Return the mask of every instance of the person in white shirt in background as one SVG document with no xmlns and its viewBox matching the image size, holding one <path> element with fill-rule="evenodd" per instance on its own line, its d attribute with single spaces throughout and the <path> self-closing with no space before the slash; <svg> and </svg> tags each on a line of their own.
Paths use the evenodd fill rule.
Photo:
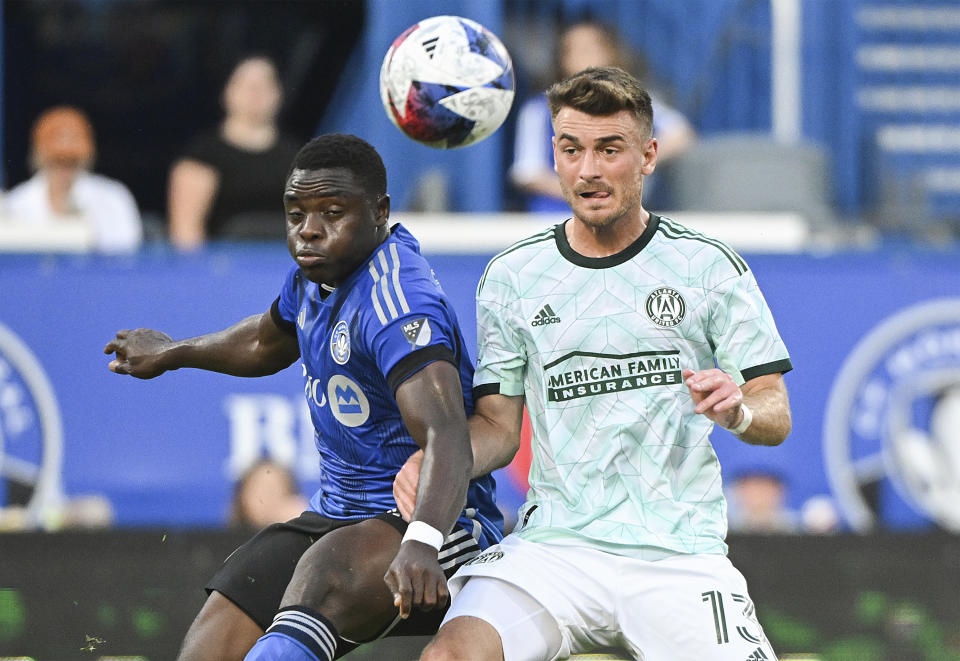
<svg viewBox="0 0 960 661">
<path fill-rule="evenodd" d="M 86 231 L 81 233 L 90 250 L 106 253 L 129 253 L 138 250 L 143 240 L 142 220 L 134 196 L 122 182 L 91 172 L 95 156 L 94 128 L 82 111 L 69 106 L 58 106 L 45 111 L 35 122 L 32 133 L 31 166 L 36 172 L 30 179 L 15 186 L 7 194 L 4 203 L 4 213 L 9 221 L 35 227 L 38 233 L 58 227 L 82 225 Z"/>
</svg>

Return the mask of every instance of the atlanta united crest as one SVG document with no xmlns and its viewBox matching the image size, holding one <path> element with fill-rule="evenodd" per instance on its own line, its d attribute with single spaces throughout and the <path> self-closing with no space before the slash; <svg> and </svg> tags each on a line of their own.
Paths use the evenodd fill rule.
<svg viewBox="0 0 960 661">
<path fill-rule="evenodd" d="M 686 306 L 683 297 L 675 289 L 668 287 L 660 287 L 649 294 L 645 303 L 645 311 L 649 318 L 658 325 L 664 327 L 675 327 L 684 319 Z"/>
<path fill-rule="evenodd" d="M 350 355 L 350 337 L 349 328 L 346 321 L 342 320 L 336 324 L 331 335 L 330 344 L 331 355 L 336 363 L 343 365 L 349 361 Z"/>
</svg>

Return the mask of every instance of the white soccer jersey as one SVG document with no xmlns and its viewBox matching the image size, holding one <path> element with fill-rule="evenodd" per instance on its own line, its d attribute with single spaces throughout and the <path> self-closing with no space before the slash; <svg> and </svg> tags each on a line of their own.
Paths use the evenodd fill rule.
<svg viewBox="0 0 960 661">
<path fill-rule="evenodd" d="M 700 370 L 718 366 L 740 383 L 759 375 L 789 371 L 791 364 L 764 298 L 745 262 L 726 245 L 654 214 L 639 240 L 618 255 L 589 259 L 571 250 L 562 223 L 516 244 L 491 260 L 477 288 L 478 360 L 474 394 L 524 395 L 534 430 L 528 497 L 519 514 L 518 534 L 527 539 L 588 546 L 624 555 L 647 557 L 661 553 L 726 553 L 726 511 L 718 460 L 708 438 L 713 422 L 697 413 L 680 373 L 685 368 Z"/>
</svg>

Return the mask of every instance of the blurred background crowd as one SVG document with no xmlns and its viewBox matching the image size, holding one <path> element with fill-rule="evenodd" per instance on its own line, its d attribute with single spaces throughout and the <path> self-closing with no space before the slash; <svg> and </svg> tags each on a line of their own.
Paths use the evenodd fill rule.
<svg viewBox="0 0 960 661">
<path fill-rule="evenodd" d="M 955 239 L 960 215 L 960 37 L 950 3 L 849 0 L 646 0 L 607 2 L 584 0 L 492 0 L 474 5 L 439 0 L 413 3 L 273 0 L 226 3 L 213 1 L 21 0 L 3 2 L 2 184 L 7 193 L 3 216 L 10 222 L 38 227 L 56 219 L 89 215 L 88 227 L 75 238 L 105 252 L 135 251 L 142 241 L 167 241 L 185 250 L 217 238 L 265 239 L 279 236 L 277 189 L 294 148 L 318 132 L 340 130 L 366 135 L 385 153 L 396 210 L 473 212 L 556 211 L 557 186 L 550 170 L 543 90 L 559 76 L 593 63 L 617 63 L 640 75 L 654 94 L 662 163 L 647 193 L 650 208 L 661 210 L 787 211 L 802 214 L 822 240 L 847 242 L 888 236 L 942 242 Z M 518 93 L 508 122 L 486 145 L 441 155 L 409 142 L 386 121 L 376 86 L 379 61 L 396 32 L 429 14 L 466 12 L 501 36 L 514 58 Z"/>
</svg>

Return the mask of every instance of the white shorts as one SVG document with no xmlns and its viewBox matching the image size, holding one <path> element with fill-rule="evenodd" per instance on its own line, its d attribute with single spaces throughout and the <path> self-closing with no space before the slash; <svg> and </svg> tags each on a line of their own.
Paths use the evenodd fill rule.
<svg viewBox="0 0 960 661">
<path fill-rule="evenodd" d="M 642 661 L 765 661 L 777 659 L 756 617 L 743 576 L 724 555 L 709 554 L 669 556 L 657 561 L 643 561 L 585 548 L 527 542 L 511 534 L 498 545 L 492 546 L 458 571 L 448 584 L 454 600 L 443 621 L 466 615 L 485 620 L 499 632 L 503 642 L 505 661 L 548 661 L 602 647 L 622 647 Z M 518 627 L 517 605 L 527 611 L 542 605 L 542 612 Z M 544 653 L 544 641 L 558 641 L 549 651 Z M 544 631 L 532 636 L 531 622 Z M 553 628 L 559 629 L 559 640 Z"/>
</svg>

